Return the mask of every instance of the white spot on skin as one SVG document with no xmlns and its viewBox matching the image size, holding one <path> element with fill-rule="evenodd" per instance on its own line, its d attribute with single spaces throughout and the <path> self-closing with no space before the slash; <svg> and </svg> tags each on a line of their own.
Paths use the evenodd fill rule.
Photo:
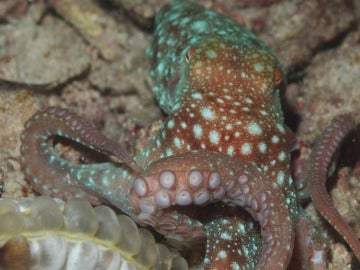
<svg viewBox="0 0 360 270">
<path fill-rule="evenodd" d="M 240 148 L 242 154 L 244 155 L 248 155 L 251 154 L 252 150 L 251 144 L 249 143 L 245 143 L 241 146 L 241 150 Z"/>
<path fill-rule="evenodd" d="M 181 142 L 179 138 L 177 137 L 175 137 L 173 143 L 174 141 L 175 148 L 176 146 L 179 150 L 180 149 L 182 145 L 181 146 Z"/>
<path fill-rule="evenodd" d="M 160 62 L 157 67 L 157 71 L 159 74 L 163 73 L 164 68 L 164 64 L 161 62 Z"/>
<path fill-rule="evenodd" d="M 166 151 L 166 156 L 172 156 L 173 155 L 173 151 L 169 148 L 167 148 Z"/>
<path fill-rule="evenodd" d="M 253 104 L 253 101 L 249 98 L 245 98 L 245 102 L 249 104 Z"/>
<path fill-rule="evenodd" d="M 264 93 L 266 93 L 268 88 L 268 87 L 264 82 L 261 87 L 261 91 Z"/>
<path fill-rule="evenodd" d="M 167 124 L 167 128 L 172 129 L 173 128 L 175 123 L 174 124 L 174 120 L 169 120 Z"/>
<path fill-rule="evenodd" d="M 277 127 L 279 131 L 283 134 L 285 134 L 285 130 L 284 126 L 280 124 L 276 124 Z"/>
<path fill-rule="evenodd" d="M 198 20 L 199 21 L 195 21 L 192 25 L 191 23 L 191 29 L 199 33 L 201 33 L 207 31 L 208 27 L 208 25 L 206 21 Z"/>
<path fill-rule="evenodd" d="M 202 99 L 202 94 L 200 93 L 193 93 L 192 96 L 194 99 Z"/>
<path fill-rule="evenodd" d="M 234 149 L 232 146 L 229 146 L 227 150 L 227 154 L 231 156 L 233 155 Z"/>
<path fill-rule="evenodd" d="M 277 176 L 277 183 L 281 186 L 283 185 L 285 177 L 285 175 L 283 171 L 280 171 Z"/>
<path fill-rule="evenodd" d="M 196 123 L 193 127 L 193 131 L 196 138 L 199 139 L 202 135 L 202 129 L 201 125 L 197 124 Z"/>
<path fill-rule="evenodd" d="M 227 255 L 226 251 L 222 250 L 218 252 L 217 257 L 223 259 L 227 257 Z"/>
<path fill-rule="evenodd" d="M 181 124 L 180 124 L 183 129 L 187 128 L 187 124 L 185 122 L 181 122 Z"/>
<path fill-rule="evenodd" d="M 278 156 L 278 158 L 280 161 L 284 161 L 286 157 L 286 156 L 285 152 L 281 151 Z"/>
<path fill-rule="evenodd" d="M 238 226 L 237 232 L 241 234 L 244 234 L 245 232 L 245 227 L 241 222 Z"/>
<path fill-rule="evenodd" d="M 215 58 L 217 55 L 216 51 L 210 49 L 206 51 L 206 55 L 210 58 Z"/>
<path fill-rule="evenodd" d="M 292 185 L 293 184 L 293 180 L 291 176 L 290 176 L 288 180 L 289 185 Z"/>
<path fill-rule="evenodd" d="M 291 202 L 290 198 L 287 198 L 286 200 L 286 204 L 289 205 L 290 205 Z"/>
<path fill-rule="evenodd" d="M 225 240 L 230 240 L 231 241 L 232 240 L 232 236 L 228 233 L 226 232 L 222 232 L 224 233 L 221 233 L 220 237 Z"/>
<path fill-rule="evenodd" d="M 220 98 L 218 98 L 216 99 L 218 103 L 223 104 L 225 102 Z"/>
<path fill-rule="evenodd" d="M 238 263 L 234 261 L 234 262 L 231 263 L 231 266 L 233 270 L 240 270 L 241 269 Z"/>
<path fill-rule="evenodd" d="M 273 144 L 275 144 L 279 143 L 280 140 L 278 136 L 274 135 L 275 136 L 272 136 L 271 140 Z"/>
<path fill-rule="evenodd" d="M 259 150 L 262 154 L 266 153 L 267 149 L 267 146 L 265 142 L 261 142 L 258 144 L 258 148 Z"/>
<path fill-rule="evenodd" d="M 210 130 L 209 136 L 210 142 L 213 144 L 218 144 L 220 139 L 220 136 L 218 132 L 214 130 L 212 130 L 211 132 Z"/>
<path fill-rule="evenodd" d="M 254 63 L 254 67 L 255 71 L 260 72 L 262 72 L 264 69 L 264 65 L 260 63 L 256 63 L 255 65 Z"/>
<path fill-rule="evenodd" d="M 203 65 L 204 64 L 200 61 L 198 61 L 194 64 L 198 67 L 202 67 Z"/>
<path fill-rule="evenodd" d="M 248 125 L 247 129 L 249 133 L 249 134 L 254 135 L 260 135 L 262 134 L 262 130 L 260 126 L 256 122 L 252 122 Z"/>
<path fill-rule="evenodd" d="M 200 112 L 203 118 L 209 120 L 214 120 L 216 117 L 216 115 L 214 111 L 208 107 L 204 107 L 200 109 Z"/>
</svg>

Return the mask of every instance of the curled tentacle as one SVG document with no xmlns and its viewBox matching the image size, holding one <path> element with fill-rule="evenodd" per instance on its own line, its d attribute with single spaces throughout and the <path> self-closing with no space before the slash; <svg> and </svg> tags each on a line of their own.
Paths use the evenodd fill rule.
<svg viewBox="0 0 360 270">
<path fill-rule="evenodd" d="M 348 114 L 337 116 L 323 133 L 322 137 L 313 155 L 311 167 L 310 171 L 311 175 L 311 197 L 316 207 L 325 218 L 344 238 L 354 252 L 360 262 L 360 242 L 355 233 L 343 219 L 332 203 L 326 189 L 327 171 L 332 158 L 334 154 L 344 137 L 357 126 L 352 116 Z"/>
<path fill-rule="evenodd" d="M 219 201 L 231 207 L 241 207 L 251 214 L 254 219 L 260 223 L 263 245 L 261 256 L 255 269 L 286 269 L 290 259 L 293 246 L 293 223 L 288 205 L 286 205 L 284 195 L 279 184 L 266 181 L 267 175 L 252 163 L 242 161 L 221 153 L 206 151 L 194 151 L 158 160 L 150 165 L 145 171 L 143 177 L 135 180 L 131 198 L 138 220 L 149 224 L 166 235 L 184 231 L 193 232 L 200 229 L 193 228 L 191 222 L 182 222 L 183 215 L 169 216 L 170 220 L 164 220 L 163 211 L 169 211 L 173 205 L 182 206 L 193 205 L 202 206 Z M 176 227 L 180 224 L 187 224 L 187 229 Z M 162 227 L 161 223 L 172 224 L 174 225 Z M 277 196 L 273 196 L 276 192 Z"/>
<path fill-rule="evenodd" d="M 135 174 L 140 170 L 133 159 L 128 155 L 122 146 L 107 138 L 86 121 L 70 111 L 61 108 L 49 107 L 37 113 L 26 123 L 24 132 L 22 133 L 21 162 L 25 172 L 35 190 L 43 194 L 50 195 L 65 199 L 69 199 L 73 197 L 88 197 L 94 204 L 101 200 L 99 196 L 94 196 L 94 192 L 98 192 L 102 196 L 111 201 L 125 212 L 130 213 L 132 208 L 128 201 L 128 195 L 132 185 L 131 177 L 129 171 Z M 60 157 L 56 152 L 53 145 L 55 136 L 65 137 L 97 151 L 116 156 L 123 163 L 124 167 L 120 167 L 116 166 L 112 163 L 86 164 L 74 164 Z M 114 182 L 115 178 L 118 186 L 114 187 Z M 102 195 L 107 192 L 107 196 Z"/>
<path fill-rule="evenodd" d="M 140 170 L 140 168 L 131 156 L 126 152 L 125 148 L 114 141 L 106 137 L 91 124 L 76 114 L 66 109 L 57 107 L 48 107 L 33 116 L 25 125 L 26 129 L 23 134 L 22 139 L 24 144 L 25 140 L 29 138 L 28 134 L 32 128 L 36 128 L 37 133 L 31 133 L 35 136 L 39 135 L 42 130 L 47 133 L 48 139 L 56 135 L 65 137 L 81 143 L 90 148 L 106 154 L 115 156 L 121 162 L 135 170 Z M 67 128 L 68 133 L 62 131 L 58 125 L 61 121 Z M 54 130 L 57 128 L 59 132 L 50 135 L 49 132 L 51 127 L 55 126 Z M 54 120 L 53 124 L 50 123 Z"/>
</svg>

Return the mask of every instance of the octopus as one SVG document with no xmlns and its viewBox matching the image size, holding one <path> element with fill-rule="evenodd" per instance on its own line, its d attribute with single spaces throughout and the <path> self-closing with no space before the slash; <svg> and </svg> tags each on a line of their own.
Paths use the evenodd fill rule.
<svg viewBox="0 0 360 270">
<path fill-rule="evenodd" d="M 150 59 L 154 93 L 161 107 L 168 116 L 136 157 L 130 156 L 123 146 L 103 135 L 85 120 L 65 108 L 49 107 L 35 114 L 26 124 L 22 135 L 21 160 L 24 171 L 34 190 L 42 194 L 67 200 L 78 197 L 85 198 L 94 204 L 106 202 L 119 209 L 138 224 L 151 227 L 169 239 L 189 244 L 200 243 L 205 244 L 205 254 L 201 264 L 204 269 L 285 269 L 289 267 L 324 269 L 326 264 L 325 249 L 314 225 L 301 208 L 291 173 L 290 153 L 296 145 L 294 134 L 285 126 L 281 103 L 285 87 L 285 77 L 280 64 L 273 52 L 251 32 L 231 19 L 187 1 L 173 1 L 162 8 L 156 17 L 154 38 L 148 52 Z M 327 171 L 333 155 L 342 139 L 357 126 L 350 115 L 341 115 L 335 119 L 324 132 L 319 144 L 314 152 L 308 175 L 310 180 L 309 188 L 312 199 L 319 211 L 344 238 L 360 260 L 360 242 L 352 230 L 342 219 L 330 202 L 325 186 Z M 79 164 L 71 162 L 58 155 L 54 147 L 54 142 L 58 137 L 66 138 L 108 156 L 108 162 L 89 164 Z"/>
</svg>

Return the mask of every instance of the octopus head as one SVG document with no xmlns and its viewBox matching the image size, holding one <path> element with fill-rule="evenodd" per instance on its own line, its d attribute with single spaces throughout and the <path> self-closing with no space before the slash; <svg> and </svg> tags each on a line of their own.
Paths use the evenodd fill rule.
<svg viewBox="0 0 360 270">
<path fill-rule="evenodd" d="M 244 94 L 267 100 L 272 97 L 274 90 L 278 89 L 283 79 L 283 74 L 280 68 L 277 60 L 271 51 L 262 46 L 238 45 L 242 42 L 237 43 L 231 42 L 219 37 L 208 37 L 196 46 L 189 48 L 185 56 L 185 69 L 184 74 L 192 88 L 201 89 L 211 89 L 218 88 L 222 89 L 226 88 L 239 89 L 239 91 L 246 91 Z"/>
</svg>

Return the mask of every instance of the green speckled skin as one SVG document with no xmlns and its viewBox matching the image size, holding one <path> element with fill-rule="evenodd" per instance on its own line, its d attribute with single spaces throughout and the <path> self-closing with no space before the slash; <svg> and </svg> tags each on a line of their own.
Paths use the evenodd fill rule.
<svg viewBox="0 0 360 270">
<path fill-rule="evenodd" d="M 156 27 L 152 44 L 148 51 L 151 58 L 151 70 L 150 74 L 153 80 L 153 90 L 158 100 L 160 105 L 165 112 L 171 113 L 175 105 L 184 94 L 186 86 L 186 79 L 183 70 L 186 59 L 186 54 L 191 47 L 198 46 L 205 38 L 216 36 L 227 42 L 241 46 L 243 49 L 250 48 L 255 48 L 265 51 L 275 57 L 271 51 L 252 33 L 242 26 L 232 20 L 221 15 L 213 11 L 194 4 L 187 1 L 174 1 L 171 5 L 165 6 L 156 17 Z M 174 88 L 174 78 L 180 73 L 180 81 Z"/>
</svg>

